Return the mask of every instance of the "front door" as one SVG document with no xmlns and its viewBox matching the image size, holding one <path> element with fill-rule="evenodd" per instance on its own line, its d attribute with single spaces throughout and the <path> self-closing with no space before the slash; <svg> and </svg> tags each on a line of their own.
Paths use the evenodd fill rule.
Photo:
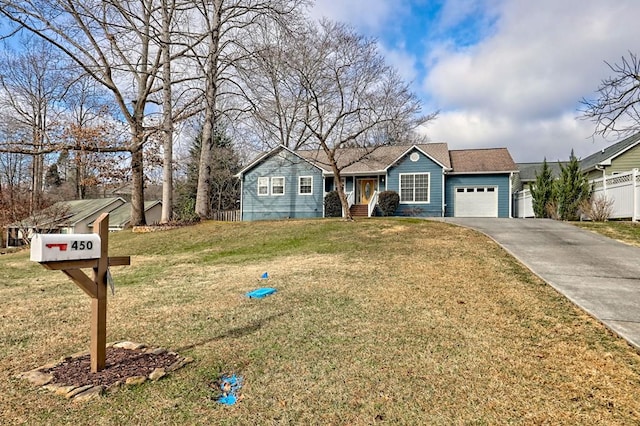
<svg viewBox="0 0 640 426">
<path fill-rule="evenodd" d="M 358 204 L 368 204 L 375 190 L 376 180 L 374 179 L 358 179 L 359 199 Z"/>
</svg>

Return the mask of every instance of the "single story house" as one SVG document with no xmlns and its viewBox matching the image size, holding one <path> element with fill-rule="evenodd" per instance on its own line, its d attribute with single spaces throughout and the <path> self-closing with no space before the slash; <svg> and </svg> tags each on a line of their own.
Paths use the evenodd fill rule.
<svg viewBox="0 0 640 426">
<path fill-rule="evenodd" d="M 64 201 L 58 202 L 26 219 L 8 225 L 6 235 L 7 247 L 16 247 L 24 245 L 25 235 L 28 240 L 35 233 L 59 233 L 63 234 L 76 233 L 93 233 L 93 223 L 102 213 L 109 213 L 109 231 L 115 231 L 124 229 L 130 221 L 131 211 L 131 204 L 120 197 L 111 197 L 107 198 Z M 160 201 L 145 202 L 145 217 L 148 223 L 156 223 L 160 221 L 162 205 Z"/>
<path fill-rule="evenodd" d="M 637 133 L 590 155 L 580 161 L 582 171 L 587 175 L 589 180 L 601 178 L 605 175 L 613 175 L 628 172 L 635 168 L 640 168 L 640 133 Z"/>
<path fill-rule="evenodd" d="M 587 176 L 588 180 L 600 179 L 604 176 L 610 176 L 628 172 L 635 168 L 640 168 L 640 132 L 598 151 L 580 160 L 580 168 Z M 530 189 L 532 183 L 535 182 L 536 174 L 540 174 L 543 166 L 542 162 L 535 163 L 516 163 L 519 171 L 518 174 L 514 175 L 514 190 L 519 191 L 525 189 Z M 553 177 L 557 179 L 560 175 L 560 165 L 567 167 L 569 161 L 556 162 L 548 161 L 547 164 L 552 173 Z"/>
<path fill-rule="evenodd" d="M 109 232 L 123 230 L 129 226 L 131 218 L 131 203 L 127 202 L 109 213 Z M 145 201 L 144 208 L 145 220 L 147 224 L 155 224 L 160 222 L 162 211 L 162 201 L 158 200 L 153 201 Z"/>
<path fill-rule="evenodd" d="M 536 181 L 536 176 L 542 172 L 543 166 L 543 162 L 538 162 L 536 163 L 517 163 L 517 165 L 519 172 L 514 175 L 514 191 L 519 191 L 525 189 L 530 189 L 532 184 Z M 567 161 L 560 162 L 556 161 L 557 162 L 547 162 L 547 165 L 554 179 L 557 179 L 561 173 L 561 165 L 565 167 L 570 163 Z"/>
<path fill-rule="evenodd" d="M 19 222 L 13 223 L 7 226 L 7 247 L 23 245 L 25 237 L 30 238 L 35 233 L 92 233 L 91 224 L 103 213 L 111 212 L 127 202 L 118 196 L 109 198 L 63 201 L 58 202 L 47 208 Z"/>
<path fill-rule="evenodd" d="M 446 143 L 428 143 L 430 144 L 381 146 L 374 149 L 346 148 L 337 151 L 336 158 L 353 216 L 369 216 L 374 215 L 378 192 L 390 190 L 400 195 L 400 204 L 395 214 L 401 216 L 440 217 L 444 216 L 467 217 L 511 217 L 511 181 L 518 169 L 506 148 L 458 150 L 449 150 Z M 324 196 L 336 188 L 335 177 L 325 153 L 320 150 L 292 150 L 282 145 L 259 156 L 240 171 L 237 176 L 241 181 L 241 214 L 244 221 L 287 218 L 315 218 L 324 216 Z"/>
</svg>

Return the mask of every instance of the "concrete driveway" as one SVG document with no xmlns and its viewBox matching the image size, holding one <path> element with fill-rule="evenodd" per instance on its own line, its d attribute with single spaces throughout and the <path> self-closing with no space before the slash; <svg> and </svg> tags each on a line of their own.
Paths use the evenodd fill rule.
<svg viewBox="0 0 640 426">
<path fill-rule="evenodd" d="M 446 221 L 478 230 L 489 236 L 535 273 L 565 296 L 633 345 L 636 349 L 640 349 L 640 248 L 629 246 L 616 241 L 562 222 L 544 219 L 492 219 L 470 218 L 447 218 Z"/>
</svg>

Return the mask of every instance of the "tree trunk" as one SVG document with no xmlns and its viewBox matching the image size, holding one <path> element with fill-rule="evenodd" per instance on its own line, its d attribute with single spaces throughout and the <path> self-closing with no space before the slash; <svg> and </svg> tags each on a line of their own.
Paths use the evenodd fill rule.
<svg viewBox="0 0 640 426">
<path fill-rule="evenodd" d="M 163 77 L 163 176 L 161 223 L 167 223 L 172 219 L 173 203 L 173 123 L 172 108 L 171 69 L 170 44 L 170 22 L 171 20 L 169 8 L 166 1 L 163 1 L 162 10 L 163 19 L 162 26 L 162 49 L 163 63 L 162 67 Z"/>
<path fill-rule="evenodd" d="M 331 164 L 334 174 L 334 178 L 336 181 L 336 185 L 341 203 L 342 209 L 342 216 L 345 220 L 349 221 L 353 220 L 351 215 L 345 190 L 344 185 L 343 187 L 340 171 L 337 166 L 335 160 L 332 156 Z"/>
<path fill-rule="evenodd" d="M 211 210 L 210 202 L 211 198 L 211 181 L 213 153 L 213 112 L 208 109 L 205 114 L 205 121 L 203 129 L 200 156 L 198 180 L 196 198 L 195 213 L 202 219 L 210 218 Z"/>
<path fill-rule="evenodd" d="M 202 219 L 210 218 L 211 213 L 211 187 L 213 152 L 218 113 L 216 109 L 217 104 L 218 80 L 217 69 L 219 57 L 219 52 L 222 0 L 213 0 L 212 14 L 209 32 L 209 51 L 207 61 L 205 99 L 205 121 L 203 129 L 196 200 L 195 213 Z"/>
<path fill-rule="evenodd" d="M 132 211 L 131 218 L 131 226 L 137 226 L 146 225 L 146 221 L 144 213 L 144 186 L 143 153 L 142 144 L 138 143 L 133 145 L 138 147 L 131 152 L 132 189 L 131 198 Z"/>
</svg>

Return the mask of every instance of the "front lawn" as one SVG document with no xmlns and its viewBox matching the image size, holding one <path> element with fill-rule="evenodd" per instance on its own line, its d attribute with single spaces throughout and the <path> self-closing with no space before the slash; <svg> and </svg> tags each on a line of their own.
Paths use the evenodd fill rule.
<svg viewBox="0 0 640 426">
<path fill-rule="evenodd" d="M 110 255 L 132 255 L 132 266 L 113 268 L 117 294 L 109 297 L 107 341 L 129 340 L 172 349 L 196 361 L 160 381 L 122 389 L 87 403 L 73 403 L 13 376 L 89 347 L 89 298 L 59 271 L 49 271 L 28 261 L 28 253 L 0 255 L 0 424 L 207 424 L 638 424 L 640 420 L 640 356 L 627 344 L 539 280 L 484 235 L 444 223 L 409 219 L 369 219 L 349 223 L 333 220 L 226 223 L 210 222 L 192 227 L 149 234 L 111 233 Z M 214 402 L 211 385 L 224 372 L 244 376 L 243 400 L 232 407 Z M 275 287 L 279 292 L 262 300 L 248 299 L 243 294 L 261 286 Z M 271 276 L 267 282 L 259 280 L 265 271 Z"/>
<path fill-rule="evenodd" d="M 618 240 L 627 244 L 634 245 L 640 247 L 640 223 L 636 222 L 622 221 L 609 221 L 605 222 L 573 222 L 576 226 L 596 232 L 608 237 Z"/>
</svg>

